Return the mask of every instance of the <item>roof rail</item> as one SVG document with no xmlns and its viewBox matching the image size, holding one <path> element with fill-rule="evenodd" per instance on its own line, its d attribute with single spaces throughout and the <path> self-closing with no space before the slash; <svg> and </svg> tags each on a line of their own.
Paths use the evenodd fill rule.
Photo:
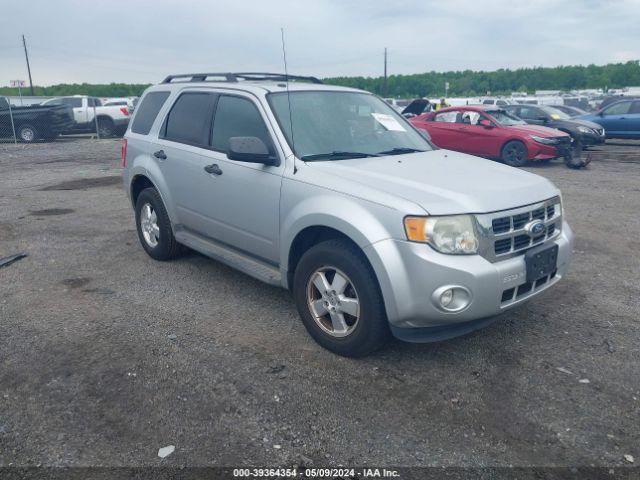
<svg viewBox="0 0 640 480">
<path fill-rule="evenodd" d="M 163 84 L 181 82 L 223 82 L 236 83 L 241 80 L 246 81 L 305 81 L 317 84 L 323 84 L 318 78 L 311 76 L 305 76 L 289 75 L 277 73 L 253 72 L 244 72 L 240 73 L 202 73 L 188 74 L 168 75 L 162 82 Z"/>
</svg>

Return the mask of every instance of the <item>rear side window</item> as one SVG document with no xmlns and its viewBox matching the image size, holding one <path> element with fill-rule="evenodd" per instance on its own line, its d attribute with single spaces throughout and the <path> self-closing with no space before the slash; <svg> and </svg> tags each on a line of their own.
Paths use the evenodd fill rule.
<svg viewBox="0 0 640 480">
<path fill-rule="evenodd" d="M 631 109 L 630 113 L 635 114 L 640 114 L 640 101 L 635 101 L 632 106 Z"/>
<path fill-rule="evenodd" d="M 206 147 L 209 143 L 209 136 L 211 128 L 211 122 L 213 111 L 213 106 L 216 96 L 212 94 L 204 92 L 188 92 L 182 94 L 176 101 L 168 114 L 165 127 L 165 133 L 164 138 L 176 142 Z"/>
<path fill-rule="evenodd" d="M 228 148 L 229 138 L 233 137 L 246 136 L 257 137 L 261 139 L 273 155 L 273 149 L 271 140 L 266 126 L 256 106 L 249 100 L 244 98 L 231 96 L 221 96 L 218 102 L 213 126 L 212 147 L 216 151 L 226 152 Z"/>
<path fill-rule="evenodd" d="M 170 92 L 151 92 L 145 96 L 143 101 L 138 109 L 132 125 L 131 132 L 145 135 L 148 134 L 160 110 L 169 96 Z"/>
</svg>

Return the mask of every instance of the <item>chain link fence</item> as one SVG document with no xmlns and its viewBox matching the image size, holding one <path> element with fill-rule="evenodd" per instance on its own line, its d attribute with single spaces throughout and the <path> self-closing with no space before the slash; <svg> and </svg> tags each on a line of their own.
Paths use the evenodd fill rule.
<svg viewBox="0 0 640 480">
<path fill-rule="evenodd" d="M 0 143 L 22 143 L 49 142 L 68 135 L 82 136 L 88 139 L 110 138 L 120 136 L 125 132 L 134 107 L 133 99 L 100 99 L 88 96 L 50 97 L 8 97 L 0 96 Z"/>
</svg>

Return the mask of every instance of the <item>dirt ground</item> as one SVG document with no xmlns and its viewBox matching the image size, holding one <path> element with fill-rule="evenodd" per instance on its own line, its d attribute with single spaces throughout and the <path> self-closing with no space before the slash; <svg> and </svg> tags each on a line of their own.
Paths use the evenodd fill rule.
<svg viewBox="0 0 640 480">
<path fill-rule="evenodd" d="M 640 456 L 640 142 L 613 141 L 592 151 L 593 160 L 588 169 L 574 172 L 558 161 L 526 168 L 552 180 L 563 192 L 566 216 L 576 236 L 572 268 L 565 279 L 541 297 L 504 315 L 486 329 L 446 342 L 418 345 L 394 341 L 374 356 L 358 360 L 337 357 L 316 345 L 302 328 L 290 293 L 264 284 L 193 252 L 167 264 L 150 260 L 137 241 L 132 212 L 119 178 L 120 141 L 79 139 L 24 146 L 0 145 L 0 257 L 24 251 L 29 256 L 0 270 L 0 466 L 212 466 L 356 465 L 395 466 L 605 466 L 609 468 L 638 465 Z M 163 460 L 157 457 L 158 448 L 175 444 L 175 452 Z"/>
</svg>

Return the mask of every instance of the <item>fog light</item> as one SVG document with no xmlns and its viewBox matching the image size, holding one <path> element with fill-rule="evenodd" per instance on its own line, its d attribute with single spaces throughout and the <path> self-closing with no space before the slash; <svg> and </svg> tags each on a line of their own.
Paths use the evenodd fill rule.
<svg viewBox="0 0 640 480">
<path fill-rule="evenodd" d="M 453 290 L 449 289 L 447 289 L 441 294 L 440 298 L 440 302 L 442 306 L 446 308 L 452 302 L 453 298 Z"/>
<path fill-rule="evenodd" d="M 465 287 L 457 285 L 448 285 L 437 288 L 432 294 L 431 299 L 436 308 L 447 313 L 457 313 L 462 311 L 470 305 L 472 298 L 470 290 Z"/>
</svg>

